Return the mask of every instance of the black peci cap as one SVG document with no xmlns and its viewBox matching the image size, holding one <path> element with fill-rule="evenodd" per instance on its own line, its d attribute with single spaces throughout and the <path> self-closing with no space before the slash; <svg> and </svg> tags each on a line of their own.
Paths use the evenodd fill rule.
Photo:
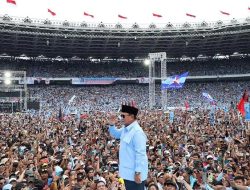
<svg viewBox="0 0 250 190">
<path fill-rule="evenodd" d="M 132 106 L 126 105 L 122 105 L 122 107 L 121 112 L 124 113 L 132 114 L 136 116 L 137 116 L 139 110 L 138 109 L 138 108 Z"/>
</svg>

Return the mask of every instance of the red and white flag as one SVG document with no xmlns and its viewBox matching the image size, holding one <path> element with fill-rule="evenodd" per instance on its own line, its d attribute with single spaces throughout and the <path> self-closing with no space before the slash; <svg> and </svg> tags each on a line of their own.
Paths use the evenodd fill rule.
<svg viewBox="0 0 250 190">
<path fill-rule="evenodd" d="M 220 13 L 228 16 L 231 14 L 229 13 L 224 11 L 220 11 Z"/>
<path fill-rule="evenodd" d="M 188 13 L 186 13 L 186 16 L 193 17 L 191 18 L 196 18 L 196 16 L 192 14 Z"/>
<path fill-rule="evenodd" d="M 16 1 L 14 0 L 7 0 L 7 3 L 10 3 L 16 5 Z"/>
<path fill-rule="evenodd" d="M 162 15 L 154 13 L 151 14 L 155 17 L 159 17 L 158 18 L 162 17 Z"/>
<path fill-rule="evenodd" d="M 118 17 L 122 19 L 127 19 L 127 17 L 125 16 L 123 16 L 119 14 L 118 13 Z"/>
<path fill-rule="evenodd" d="M 48 10 L 48 11 L 52 16 L 56 16 L 56 13 L 49 9 Z"/>
<path fill-rule="evenodd" d="M 84 12 L 84 16 L 88 16 L 94 18 L 94 15 L 90 14 L 86 12 Z"/>
<path fill-rule="evenodd" d="M 245 107 L 244 106 L 245 102 L 248 102 L 249 96 L 247 90 L 245 90 L 241 99 L 240 100 L 240 101 L 237 106 L 238 111 L 243 115 L 241 116 L 245 116 Z"/>
<path fill-rule="evenodd" d="M 189 102 L 187 100 L 184 102 L 186 110 L 188 110 L 190 107 Z"/>
</svg>

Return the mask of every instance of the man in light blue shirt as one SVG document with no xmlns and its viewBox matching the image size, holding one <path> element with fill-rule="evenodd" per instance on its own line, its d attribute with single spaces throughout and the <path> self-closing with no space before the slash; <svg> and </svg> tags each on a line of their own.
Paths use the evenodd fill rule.
<svg viewBox="0 0 250 190">
<path fill-rule="evenodd" d="M 124 179 L 126 190 L 144 190 L 145 182 L 147 178 L 148 170 L 148 160 L 146 150 L 146 145 L 147 137 L 138 123 L 136 119 L 137 114 L 138 110 L 133 104 L 130 106 L 126 105 L 122 105 L 121 114 L 125 126 L 119 129 L 115 127 L 116 121 L 117 121 L 115 116 L 111 117 L 109 131 L 112 136 L 117 139 L 120 139 L 119 162 L 119 175 Z"/>
</svg>

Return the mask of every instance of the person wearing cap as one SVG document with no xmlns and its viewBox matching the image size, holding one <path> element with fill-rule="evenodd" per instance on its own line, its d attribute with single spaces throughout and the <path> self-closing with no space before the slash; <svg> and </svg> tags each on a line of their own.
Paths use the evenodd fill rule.
<svg viewBox="0 0 250 190">
<path fill-rule="evenodd" d="M 5 179 L 4 176 L 1 175 L 0 178 L 0 189 L 2 189 L 2 187 L 3 187 L 5 183 Z"/>
<path fill-rule="evenodd" d="M 135 106 L 134 101 L 129 105 L 122 105 L 121 111 L 121 115 L 123 119 L 124 126 L 120 129 L 116 128 L 115 124 L 117 123 L 117 119 L 115 116 L 111 116 L 109 124 L 110 124 L 109 129 L 110 134 L 117 139 L 120 139 L 119 160 L 119 175 L 124 179 L 126 190 L 144 190 L 145 182 L 147 178 L 148 170 L 148 160 L 146 152 L 146 144 L 147 138 L 143 130 L 140 126 L 136 119 L 137 113 L 138 115 L 138 110 Z"/>
<path fill-rule="evenodd" d="M 106 182 L 104 178 L 100 177 L 98 181 L 96 182 L 96 186 L 97 190 L 108 190 L 107 185 L 106 187 Z"/>
<path fill-rule="evenodd" d="M 12 190 L 12 186 L 13 187 L 11 184 L 7 184 L 3 186 L 2 190 Z"/>
<path fill-rule="evenodd" d="M 77 173 L 77 184 L 76 182 L 75 187 L 80 187 L 80 190 L 83 186 L 84 188 L 86 184 L 85 177 L 84 173 L 80 172 L 81 173 Z"/>
<path fill-rule="evenodd" d="M 29 189 L 33 189 L 35 186 L 35 177 L 31 176 L 29 176 L 27 180 Z"/>
<path fill-rule="evenodd" d="M 164 177 L 164 173 L 163 172 L 159 172 L 157 175 L 157 185 L 159 190 L 163 190 L 165 180 Z"/>
<path fill-rule="evenodd" d="M 158 186 L 156 184 L 152 183 L 150 185 L 149 183 L 148 190 L 159 190 Z"/>
<path fill-rule="evenodd" d="M 177 190 L 177 186 L 176 183 L 175 183 L 171 180 L 167 180 L 164 184 L 164 190 Z"/>
<path fill-rule="evenodd" d="M 12 177 L 9 179 L 9 182 L 12 186 L 13 189 L 16 185 L 17 183 L 17 178 L 16 177 Z"/>
<path fill-rule="evenodd" d="M 27 186 L 28 185 L 24 182 L 21 182 L 17 183 L 15 190 L 22 190 L 26 188 Z"/>
</svg>

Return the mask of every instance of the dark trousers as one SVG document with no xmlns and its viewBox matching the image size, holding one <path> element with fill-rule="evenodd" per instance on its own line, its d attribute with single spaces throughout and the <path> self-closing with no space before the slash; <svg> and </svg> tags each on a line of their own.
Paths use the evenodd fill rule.
<svg viewBox="0 0 250 190">
<path fill-rule="evenodd" d="M 144 190 L 145 188 L 145 181 L 144 181 L 140 184 L 135 183 L 134 181 L 124 180 L 125 184 L 126 190 Z"/>
</svg>

